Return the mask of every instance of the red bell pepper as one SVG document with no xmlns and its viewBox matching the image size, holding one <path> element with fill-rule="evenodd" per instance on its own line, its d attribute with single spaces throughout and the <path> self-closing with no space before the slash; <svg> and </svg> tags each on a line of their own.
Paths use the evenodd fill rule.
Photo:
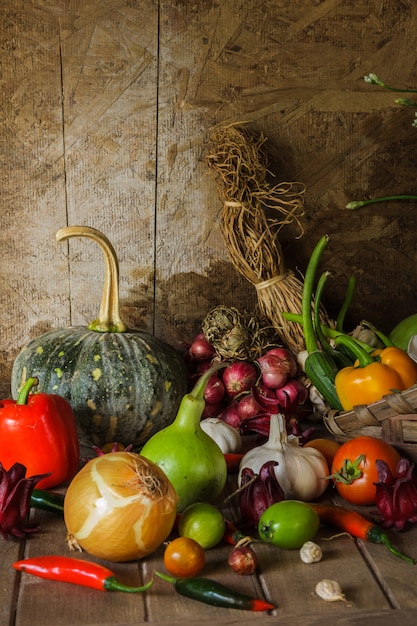
<svg viewBox="0 0 417 626">
<path fill-rule="evenodd" d="M 54 394 L 38 393 L 30 394 L 31 389 L 38 384 L 37 378 L 29 378 L 20 392 L 17 400 L 7 399 L 0 401 L 0 462 L 6 469 L 18 462 L 26 467 L 28 477 L 41 474 L 51 474 L 36 485 L 42 489 L 53 488 L 73 478 L 79 468 L 79 445 L 75 418 L 70 405 L 64 398 Z"/>
</svg>

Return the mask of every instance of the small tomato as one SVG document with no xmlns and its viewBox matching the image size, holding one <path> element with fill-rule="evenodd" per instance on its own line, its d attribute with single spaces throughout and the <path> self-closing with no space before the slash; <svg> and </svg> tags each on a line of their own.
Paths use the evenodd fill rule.
<svg viewBox="0 0 417 626">
<path fill-rule="evenodd" d="M 380 439 L 369 436 L 359 436 L 347 441 L 341 445 L 334 456 L 331 469 L 331 477 L 340 496 L 351 503 L 359 505 L 370 505 L 375 503 L 376 491 L 375 483 L 378 482 L 378 474 L 376 466 L 376 460 L 385 461 L 393 474 L 401 457 L 398 451 L 390 444 Z"/>
<path fill-rule="evenodd" d="M 319 515 L 306 503 L 296 500 L 285 500 L 273 504 L 264 511 L 259 520 L 258 529 L 259 535 L 262 540 L 281 548 L 290 549 L 299 549 L 307 541 L 312 540 L 318 530 L 320 523 Z"/>
<path fill-rule="evenodd" d="M 317 450 L 322 453 L 326 460 L 330 471 L 335 453 L 339 449 L 341 444 L 332 439 L 320 438 L 316 438 L 318 439 L 313 439 L 305 443 L 303 447 L 311 447 Z"/>
<path fill-rule="evenodd" d="M 178 578 L 187 578 L 196 576 L 203 568 L 205 564 L 205 553 L 203 548 L 195 540 L 185 537 L 179 537 L 169 542 L 165 550 L 163 558 L 165 567 L 170 574 Z"/>
<path fill-rule="evenodd" d="M 181 536 L 191 538 L 198 542 L 203 549 L 208 549 L 217 545 L 223 537 L 225 531 L 226 523 L 222 513 L 214 506 L 208 503 L 202 502 L 197 502 L 188 506 L 180 515 L 178 526 L 178 531 Z"/>
</svg>

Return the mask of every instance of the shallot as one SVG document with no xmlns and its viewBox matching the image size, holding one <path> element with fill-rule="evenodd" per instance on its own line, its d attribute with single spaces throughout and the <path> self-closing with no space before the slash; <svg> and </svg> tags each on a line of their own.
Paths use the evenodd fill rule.
<svg viewBox="0 0 417 626">
<path fill-rule="evenodd" d="M 219 419 L 236 428 L 238 428 L 241 420 L 237 410 L 237 400 L 231 400 L 218 414 Z"/>
<path fill-rule="evenodd" d="M 224 383 L 218 375 L 214 373 L 209 379 L 206 387 L 204 393 L 204 398 L 205 402 L 212 405 L 216 405 L 220 403 L 223 399 L 225 391 Z"/>
<path fill-rule="evenodd" d="M 191 357 L 194 361 L 209 361 L 213 358 L 215 354 L 215 350 L 211 344 L 208 341 L 203 333 L 199 333 L 194 339 L 189 348 L 189 353 Z"/>
<path fill-rule="evenodd" d="M 240 419 L 243 420 L 256 416 L 264 412 L 264 410 L 261 406 L 256 400 L 252 392 L 243 396 L 237 403 L 237 412 Z"/>
<path fill-rule="evenodd" d="M 276 389 L 284 385 L 288 378 L 289 374 L 289 366 L 282 363 L 282 359 L 275 355 L 271 355 L 267 353 L 259 358 L 257 361 L 261 370 L 261 377 L 263 385 L 269 388 Z"/>
<path fill-rule="evenodd" d="M 228 560 L 229 565 L 234 572 L 240 575 L 250 575 L 254 573 L 258 564 L 257 556 L 254 550 L 248 545 L 239 545 L 239 542 L 229 555 Z"/>
<path fill-rule="evenodd" d="M 269 350 L 265 355 L 271 355 L 276 357 L 279 359 L 282 369 L 287 371 L 289 377 L 296 377 L 298 367 L 296 358 L 292 352 L 285 348 L 281 347 L 277 347 Z"/>
<path fill-rule="evenodd" d="M 256 366 L 252 363 L 245 361 L 235 361 L 223 371 L 222 376 L 223 382 L 227 393 L 230 398 L 234 398 L 242 392 L 249 391 L 256 382 L 258 378 L 258 372 Z"/>
</svg>

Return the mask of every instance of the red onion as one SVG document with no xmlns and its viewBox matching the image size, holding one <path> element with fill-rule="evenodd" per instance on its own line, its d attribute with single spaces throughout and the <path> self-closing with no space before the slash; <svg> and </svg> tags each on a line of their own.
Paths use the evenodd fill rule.
<svg viewBox="0 0 417 626">
<path fill-rule="evenodd" d="M 222 377 L 225 387 L 227 393 L 230 398 L 234 398 L 242 392 L 249 391 L 256 382 L 258 378 L 258 372 L 255 365 L 246 361 L 235 361 L 230 366 L 223 370 Z"/>
<path fill-rule="evenodd" d="M 251 392 L 241 398 L 237 403 L 237 412 L 240 419 L 243 420 L 253 417 L 263 412 L 263 408 L 261 406 L 254 397 L 253 393 Z"/>
<path fill-rule="evenodd" d="M 258 359 L 258 363 L 261 369 L 261 379 L 264 386 L 274 389 L 277 389 L 285 384 L 288 378 L 289 365 L 284 363 L 282 359 L 275 355 L 271 355 L 267 353 Z"/>
<path fill-rule="evenodd" d="M 286 384 L 280 388 L 276 390 L 277 399 L 279 406 L 283 411 L 296 410 L 299 404 L 303 404 L 308 398 L 308 391 L 304 384 L 297 379 L 292 378 L 288 380 Z"/>
<path fill-rule="evenodd" d="M 206 403 L 202 414 L 201 419 L 210 418 L 217 418 L 223 409 L 223 405 L 222 403 L 212 404 L 208 404 Z"/>
<path fill-rule="evenodd" d="M 211 404 L 219 404 L 223 399 L 225 391 L 225 387 L 223 382 L 216 373 L 209 378 L 204 393 L 204 399 L 206 403 Z"/>
<path fill-rule="evenodd" d="M 268 355 L 272 355 L 278 357 L 282 364 L 282 368 L 287 371 L 289 377 L 295 377 L 297 373 L 297 362 L 295 357 L 293 353 L 286 349 L 282 347 L 277 347 L 269 350 L 264 356 Z"/>
<path fill-rule="evenodd" d="M 229 555 L 228 560 L 229 565 L 234 572 L 240 575 L 250 575 L 254 573 L 258 564 L 257 556 L 253 549 L 246 545 L 242 545 L 234 548 Z"/>
<path fill-rule="evenodd" d="M 215 351 L 213 347 L 208 341 L 203 333 L 199 333 L 194 339 L 189 348 L 189 353 L 192 359 L 196 361 L 208 361 L 212 359 L 215 354 Z"/>
<path fill-rule="evenodd" d="M 238 414 L 237 409 L 237 403 L 235 400 L 231 400 L 223 410 L 221 410 L 217 417 L 218 417 L 228 424 L 236 428 L 238 428 L 241 420 Z"/>
</svg>

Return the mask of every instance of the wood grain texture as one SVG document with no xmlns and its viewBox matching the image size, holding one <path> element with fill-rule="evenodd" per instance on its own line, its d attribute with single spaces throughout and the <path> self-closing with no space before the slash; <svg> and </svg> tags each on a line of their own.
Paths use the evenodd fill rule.
<svg viewBox="0 0 417 626">
<path fill-rule="evenodd" d="M 271 172 L 277 178 L 299 180 L 306 184 L 305 237 L 296 240 L 291 227 L 280 232 L 287 266 L 303 272 L 314 244 L 325 231 L 331 239 L 322 263 L 334 274 L 324 299 L 330 313 L 338 313 L 350 274 L 357 276 L 357 290 L 347 321 L 351 327 L 365 317 L 388 332 L 396 322 L 417 309 L 415 270 L 415 202 L 378 204 L 352 213 L 343 210 L 347 200 L 414 191 L 416 161 L 413 110 L 395 105 L 395 95 L 364 83 L 363 76 L 373 71 L 390 84 L 409 88 L 417 86 L 415 58 L 417 7 L 413 1 L 272 0 L 179 2 L 113 0 L 16 2 L 0 7 L 1 90 L 0 161 L 2 192 L 0 199 L 0 302 L 2 309 L 0 367 L 6 384 L 14 357 L 28 339 L 53 327 L 87 323 L 96 316 L 101 294 L 102 266 L 99 251 L 90 243 L 78 241 L 56 245 L 53 235 L 63 225 L 80 223 L 100 228 L 111 238 L 120 260 L 122 313 L 131 327 L 148 329 L 174 344 L 191 339 L 209 309 L 220 303 L 253 309 L 256 298 L 252 288 L 233 270 L 216 222 L 220 207 L 215 186 L 204 162 L 210 128 L 221 121 L 247 121 L 252 129 L 267 135 Z"/>
<path fill-rule="evenodd" d="M 206 566 L 201 574 L 256 597 L 262 597 L 278 606 L 271 614 L 258 613 L 213 607 L 178 595 L 170 584 L 157 578 L 150 590 L 142 594 L 131 594 L 102 592 L 73 585 L 45 580 L 15 572 L 10 565 L 15 559 L 46 554 L 71 556 L 97 561 L 86 553 L 69 553 L 64 522 L 56 514 L 32 510 L 32 519 L 40 524 L 41 532 L 20 543 L 0 541 L 0 597 L 1 601 L 0 626 L 29 626 L 35 623 L 39 626 L 95 626 L 99 624 L 119 626 L 138 624 L 207 624 L 252 626 L 272 623 L 321 625 L 366 623 L 372 626 L 390 624 L 395 620 L 408 626 L 416 610 L 415 577 L 414 567 L 394 556 L 383 546 L 357 541 L 330 528 L 322 527 L 315 538 L 323 550 L 323 560 L 309 566 L 300 560 L 298 550 L 284 550 L 265 544 L 252 543 L 260 561 L 256 575 L 244 577 L 231 572 L 226 560 L 232 546 L 222 543 L 206 552 Z M 151 555 L 137 562 L 116 564 L 100 561 L 114 571 L 118 579 L 128 585 L 138 585 L 150 580 L 155 570 L 165 572 L 163 561 L 163 545 Z M 314 593 L 316 583 L 324 577 L 337 580 L 346 596 L 346 602 L 325 602 Z M 397 548 L 416 558 L 417 527 L 413 525 L 402 533 L 390 532 L 391 540 Z M 237 512 L 219 501 L 218 505 L 230 520 Z M 227 494 L 236 488 L 235 479 L 230 477 Z"/>
</svg>

